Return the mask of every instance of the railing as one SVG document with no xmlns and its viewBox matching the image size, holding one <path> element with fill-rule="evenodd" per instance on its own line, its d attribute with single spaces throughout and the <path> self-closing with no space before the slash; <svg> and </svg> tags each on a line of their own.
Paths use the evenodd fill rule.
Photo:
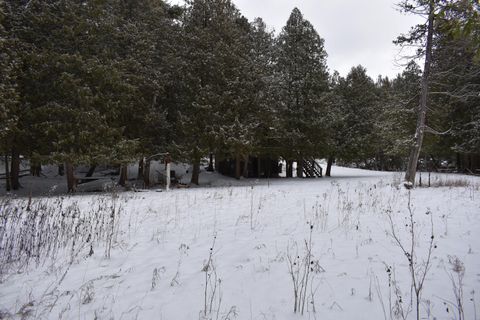
<svg viewBox="0 0 480 320">
<path fill-rule="evenodd" d="M 323 176 L 323 168 L 317 163 L 315 159 L 311 158 L 312 159 L 303 159 L 303 171 L 304 175 L 308 178 L 321 177 Z"/>
</svg>

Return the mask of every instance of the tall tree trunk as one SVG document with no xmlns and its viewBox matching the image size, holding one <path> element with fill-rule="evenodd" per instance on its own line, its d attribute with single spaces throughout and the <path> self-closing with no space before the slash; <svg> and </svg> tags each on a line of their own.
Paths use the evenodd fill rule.
<svg viewBox="0 0 480 320">
<path fill-rule="evenodd" d="M 292 160 L 289 160 L 285 161 L 286 166 L 285 171 L 285 175 L 288 179 L 289 178 L 293 177 L 293 162 Z"/>
<path fill-rule="evenodd" d="M 293 161 L 291 160 L 287 160 L 286 163 L 285 173 L 287 178 L 289 178 L 293 177 Z"/>
<path fill-rule="evenodd" d="M 304 159 L 300 158 L 298 159 L 297 160 L 297 166 L 296 170 L 297 172 L 297 176 L 298 178 L 302 178 L 303 176 L 303 160 Z"/>
<path fill-rule="evenodd" d="M 457 152 L 456 155 L 456 164 L 457 172 L 463 172 L 461 156 L 460 157 L 460 153 Z"/>
<path fill-rule="evenodd" d="M 267 178 L 271 178 L 272 176 L 272 162 L 270 158 L 268 157 L 266 160 L 266 166 L 265 170 L 266 176 Z"/>
<path fill-rule="evenodd" d="M 240 179 L 241 173 L 242 172 L 241 167 L 241 158 L 239 154 L 237 154 L 235 158 L 235 177 L 236 179 Z"/>
<path fill-rule="evenodd" d="M 144 186 L 145 188 L 149 188 L 150 186 L 150 160 L 146 160 L 144 168 L 143 178 L 144 182 Z"/>
<path fill-rule="evenodd" d="M 330 155 L 328 158 L 327 162 L 327 166 L 325 176 L 326 176 L 330 177 L 331 175 L 331 169 L 334 161 L 334 157 Z"/>
<path fill-rule="evenodd" d="M 259 178 L 262 177 L 262 161 L 259 156 L 258 158 L 257 156 L 257 176 L 255 177 Z"/>
<path fill-rule="evenodd" d="M 405 182 L 404 184 L 406 188 L 413 188 L 415 184 L 415 178 L 418 160 L 423 142 L 427 109 L 428 89 L 430 73 L 430 69 L 432 56 L 433 27 L 434 21 L 434 5 L 433 0 L 430 0 L 429 7 L 429 14 L 427 32 L 427 38 L 425 56 L 424 72 L 422 76 L 421 89 L 420 102 L 418 111 L 418 115 L 416 131 L 414 138 L 414 142 L 411 148 L 408 164 L 405 176 Z"/>
<path fill-rule="evenodd" d="M 214 156 L 214 165 L 213 163 L 214 169 L 215 171 L 219 171 L 220 157 L 218 153 L 215 153 Z"/>
<path fill-rule="evenodd" d="M 34 163 L 32 164 L 31 162 L 30 167 L 30 172 L 32 176 L 34 176 L 39 177 L 41 172 L 41 164 Z"/>
<path fill-rule="evenodd" d="M 249 173 L 248 166 L 249 156 L 247 155 L 245 156 L 244 157 L 244 164 L 242 176 L 245 178 L 248 178 L 249 177 Z"/>
<path fill-rule="evenodd" d="M 92 177 L 95 171 L 96 167 L 96 165 L 91 165 L 89 168 L 88 172 L 86 173 L 85 177 Z"/>
<path fill-rule="evenodd" d="M 9 169 L 8 155 L 5 155 L 5 171 L 6 187 L 6 191 L 10 191 L 11 189 L 11 183 L 10 178 L 11 178 L 10 174 Z"/>
<path fill-rule="evenodd" d="M 119 185 L 124 187 L 126 184 L 126 183 L 128 176 L 128 165 L 121 165 L 120 171 L 119 184 Z"/>
<path fill-rule="evenodd" d="M 144 159 L 143 157 L 139 160 L 137 176 L 137 180 L 143 180 L 144 175 L 145 165 Z"/>
<path fill-rule="evenodd" d="M 70 194 L 71 193 L 75 192 L 76 183 L 74 175 L 74 168 L 72 164 L 68 162 L 65 164 L 67 183 L 67 190 Z"/>
<path fill-rule="evenodd" d="M 192 172 L 191 183 L 194 184 L 199 185 L 200 164 L 200 157 L 196 157 L 193 162 L 193 168 Z"/>
<path fill-rule="evenodd" d="M 209 164 L 207 170 L 207 171 L 212 172 L 214 171 L 213 158 L 213 153 L 210 153 L 209 158 Z"/>
<path fill-rule="evenodd" d="M 20 156 L 18 152 L 13 147 L 12 151 L 11 170 L 10 169 L 11 182 L 11 186 L 13 190 L 18 190 L 20 187 L 19 177 L 20 171 Z"/>
</svg>

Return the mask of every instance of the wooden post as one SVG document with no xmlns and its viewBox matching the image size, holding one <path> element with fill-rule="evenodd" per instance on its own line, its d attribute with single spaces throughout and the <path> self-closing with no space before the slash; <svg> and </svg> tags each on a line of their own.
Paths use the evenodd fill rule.
<svg viewBox="0 0 480 320">
<path fill-rule="evenodd" d="M 170 190 L 171 176 L 170 172 L 171 166 L 171 160 L 169 155 L 167 155 L 165 159 L 166 175 L 166 191 L 168 191 Z"/>
</svg>

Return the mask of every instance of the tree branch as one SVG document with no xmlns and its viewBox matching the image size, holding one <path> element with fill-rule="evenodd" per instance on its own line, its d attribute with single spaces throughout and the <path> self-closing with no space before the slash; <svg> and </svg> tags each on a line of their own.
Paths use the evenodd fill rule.
<svg viewBox="0 0 480 320">
<path fill-rule="evenodd" d="M 448 131 L 440 132 L 426 125 L 424 127 L 424 132 L 429 133 L 431 133 L 437 135 L 446 135 L 453 129 L 451 128 L 447 130 Z"/>
</svg>

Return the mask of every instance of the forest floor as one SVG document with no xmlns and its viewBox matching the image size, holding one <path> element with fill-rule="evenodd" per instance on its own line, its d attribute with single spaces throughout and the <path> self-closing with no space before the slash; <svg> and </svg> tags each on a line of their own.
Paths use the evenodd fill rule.
<svg viewBox="0 0 480 320">
<path fill-rule="evenodd" d="M 173 189 L 168 192 L 155 191 L 66 195 L 61 194 L 29 198 L 0 196 L 0 319 L 163 319 L 167 320 L 216 319 L 380 319 L 415 318 L 415 295 L 411 288 L 411 275 L 408 259 L 393 236 L 409 251 L 412 247 L 410 211 L 414 222 L 413 264 L 420 279 L 427 267 L 420 303 L 421 319 L 459 319 L 457 294 L 461 299 L 465 319 L 480 318 L 480 229 L 480 178 L 449 174 L 433 175 L 431 188 L 416 188 L 410 192 L 400 187 L 401 174 L 333 167 L 335 177 L 318 179 L 232 180 L 212 180 L 208 188 Z M 297 288 L 299 310 L 294 314 L 295 296 L 294 283 Z M 427 259 L 431 242 L 431 257 Z"/>
</svg>

